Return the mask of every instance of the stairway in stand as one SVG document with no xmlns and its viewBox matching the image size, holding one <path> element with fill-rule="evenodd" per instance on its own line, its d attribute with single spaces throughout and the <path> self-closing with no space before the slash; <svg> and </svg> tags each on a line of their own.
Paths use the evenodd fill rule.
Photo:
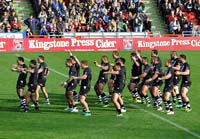
<svg viewBox="0 0 200 139">
<path fill-rule="evenodd" d="M 143 0 L 143 2 L 145 5 L 145 12 L 147 15 L 148 17 L 149 15 L 151 22 L 152 20 L 152 32 L 160 32 L 162 34 L 167 34 L 168 32 L 167 27 L 164 20 L 163 21 L 163 17 L 162 17 L 160 12 L 159 11 L 159 7 L 157 5 L 157 1 L 155 0 Z"/>
<path fill-rule="evenodd" d="M 33 14 L 34 16 L 34 13 L 30 0 L 14 0 L 13 3 L 13 5 L 18 16 L 18 19 L 22 25 L 22 27 L 21 32 L 25 32 L 26 30 L 26 25 L 24 24 L 24 20 L 28 18 L 30 14 Z"/>
</svg>

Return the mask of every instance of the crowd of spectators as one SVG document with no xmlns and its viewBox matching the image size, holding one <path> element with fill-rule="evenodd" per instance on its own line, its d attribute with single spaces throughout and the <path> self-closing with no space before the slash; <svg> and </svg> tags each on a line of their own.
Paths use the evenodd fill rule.
<svg viewBox="0 0 200 139">
<path fill-rule="evenodd" d="M 53 34 L 61 34 L 64 32 L 143 32 L 143 31 L 147 32 L 151 32 L 151 22 L 144 12 L 145 6 L 142 0 L 35 0 L 37 1 L 32 3 L 37 4 L 35 7 L 36 11 L 38 11 L 37 18 L 39 22 L 40 30 L 40 35 Z"/>
<path fill-rule="evenodd" d="M 191 32 L 192 31 L 198 31 L 199 29 L 198 25 L 200 24 L 200 0 L 160 0 L 159 3 L 160 10 L 165 20 L 167 25 L 168 25 L 169 33 L 174 34 L 180 34 L 184 31 L 186 34 Z"/>
<path fill-rule="evenodd" d="M 0 0 L 0 32 L 18 32 L 20 31 L 22 26 L 20 22 L 19 23 L 18 18 L 14 9 L 12 2 L 12 0 Z"/>
</svg>

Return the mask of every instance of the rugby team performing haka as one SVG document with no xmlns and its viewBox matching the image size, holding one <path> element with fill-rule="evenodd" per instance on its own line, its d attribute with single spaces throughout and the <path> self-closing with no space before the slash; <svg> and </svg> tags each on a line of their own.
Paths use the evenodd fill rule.
<svg viewBox="0 0 200 139">
<path fill-rule="evenodd" d="M 151 50 L 151 58 L 141 55 L 141 51 L 137 50 L 130 53 L 130 58 L 132 62 L 130 71 L 131 73 L 131 77 L 127 77 L 127 71 L 126 67 L 128 58 L 124 58 L 120 56 L 118 51 L 113 51 L 112 55 L 114 60 L 113 64 L 109 62 L 108 56 L 104 55 L 101 57 L 100 62 L 94 61 L 95 70 L 99 71 L 99 75 L 96 82 L 93 87 L 91 83 L 92 79 L 92 74 L 91 65 L 89 65 L 87 60 L 83 60 L 79 62 L 78 58 L 69 52 L 70 57 L 66 59 L 65 64 L 68 69 L 68 78 L 60 84 L 65 90 L 65 94 L 67 106 L 64 110 L 72 112 L 79 112 L 77 105 L 79 102 L 82 106 L 82 113 L 86 116 L 91 116 L 90 108 L 86 100 L 88 93 L 94 88 L 97 98 L 97 104 L 106 107 L 110 107 L 110 100 L 114 105 L 117 112 L 117 116 L 123 116 L 123 113 L 127 112 L 124 101 L 122 96 L 124 88 L 127 86 L 131 96 L 128 102 L 140 103 L 148 107 L 152 106 L 159 111 L 165 112 L 169 115 L 173 115 L 175 113 L 173 107 L 181 108 L 188 112 L 192 110 L 190 106 L 190 101 L 187 94 L 191 85 L 190 74 L 190 66 L 187 62 L 186 55 L 182 54 L 178 55 L 176 51 L 170 52 L 169 58 L 165 59 L 165 61 L 161 61 L 157 50 Z M 29 101 L 32 100 L 35 110 L 39 110 L 39 94 L 40 88 L 44 95 L 46 104 L 50 104 L 47 92 L 45 86 L 47 78 L 50 72 L 44 60 L 44 56 L 40 55 L 37 60 L 30 60 L 29 65 L 30 69 L 25 63 L 23 57 L 17 57 L 17 64 L 13 64 L 11 71 L 19 73 L 16 88 L 20 103 L 20 108 L 25 112 L 29 112 Z M 27 84 L 28 88 L 27 93 L 24 93 L 24 88 Z M 28 84 L 26 81 L 27 75 L 30 74 Z M 105 87 L 108 87 L 108 95 L 105 91 Z M 76 92 L 78 87 L 80 85 L 79 94 Z M 80 69 L 83 69 L 83 74 L 80 74 Z M 130 79 L 129 83 L 125 84 L 127 79 Z M 36 66 L 38 61 L 39 67 Z M 163 62 L 165 66 L 161 66 Z M 163 90 L 161 88 L 163 84 Z"/>
</svg>

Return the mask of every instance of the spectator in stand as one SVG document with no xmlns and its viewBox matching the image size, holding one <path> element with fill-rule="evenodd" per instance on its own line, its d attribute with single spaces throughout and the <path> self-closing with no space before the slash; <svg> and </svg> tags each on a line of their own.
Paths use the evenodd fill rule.
<svg viewBox="0 0 200 139">
<path fill-rule="evenodd" d="M 41 27 L 39 35 L 48 35 L 48 29 L 47 31 L 46 26 L 42 26 L 42 29 Z"/>
<path fill-rule="evenodd" d="M 2 23 L 0 23 L 0 33 L 2 33 L 6 31 L 6 25 Z"/>
<path fill-rule="evenodd" d="M 47 21 L 47 20 L 46 16 L 43 20 L 44 21 L 40 23 L 40 27 L 42 28 L 42 26 L 46 26 L 47 29 L 49 29 L 51 25 L 51 23 Z"/>
<path fill-rule="evenodd" d="M 190 0 L 186 3 L 185 7 L 187 12 L 192 12 L 193 10 L 193 5 L 192 0 Z"/>
<path fill-rule="evenodd" d="M 137 12 L 142 13 L 144 12 L 145 6 L 143 2 L 141 1 L 143 0 L 137 0 L 139 1 L 135 3 L 135 5 Z"/>
<path fill-rule="evenodd" d="M 177 0 L 172 0 L 171 4 L 172 10 L 176 11 L 177 8 L 179 8 L 179 4 Z"/>
<path fill-rule="evenodd" d="M 177 17 L 175 17 L 173 21 L 170 22 L 169 26 L 170 30 L 169 28 L 170 32 L 170 33 L 174 34 L 178 34 L 178 33 L 180 30 L 180 25 L 177 19 Z"/>
<path fill-rule="evenodd" d="M 15 11 L 13 11 L 9 17 L 8 20 L 10 24 L 13 20 L 14 22 L 14 18 L 18 18 L 18 16 L 17 16 Z"/>
<path fill-rule="evenodd" d="M 151 32 L 151 22 L 149 17 L 147 17 L 147 18 L 144 22 L 144 31 L 147 32 Z"/>
<path fill-rule="evenodd" d="M 31 38 L 33 34 L 30 29 L 31 28 L 27 27 L 26 32 L 26 34 L 27 38 Z"/>
<path fill-rule="evenodd" d="M 196 14 L 196 16 L 198 20 L 198 24 L 200 24 L 200 0 L 196 0 L 194 4 L 194 10 Z"/>
<path fill-rule="evenodd" d="M 58 34 L 58 35 L 62 35 L 63 33 L 64 31 L 65 33 L 65 23 L 62 19 L 62 17 L 59 17 L 57 23 L 56 22 L 56 27 Z"/>
<path fill-rule="evenodd" d="M 9 20 L 9 14 L 6 10 L 0 20 L 0 22 L 5 23 L 3 24 L 8 24 L 9 22 L 8 18 Z"/>
<path fill-rule="evenodd" d="M 143 22 L 141 16 L 140 18 L 140 13 L 137 13 L 135 18 L 134 19 L 133 24 L 135 33 L 136 32 L 142 32 L 143 26 Z"/>
<path fill-rule="evenodd" d="M 52 3 L 52 8 L 55 13 L 55 11 L 57 7 L 60 11 L 61 8 L 61 5 L 59 1 L 60 0 L 53 0 Z"/>
<path fill-rule="evenodd" d="M 45 8 L 42 8 L 38 16 L 38 17 L 40 21 L 40 25 L 44 20 L 44 18 L 47 18 L 47 15 L 45 10 L 43 9 Z"/>
<path fill-rule="evenodd" d="M 36 27 L 39 25 L 39 20 L 35 18 L 34 19 L 32 15 L 30 15 L 28 19 L 27 17 L 26 21 L 25 19 L 24 22 L 30 29 L 33 34 L 35 34 Z"/>
<path fill-rule="evenodd" d="M 173 10 L 172 9 L 171 13 L 168 18 L 168 23 L 170 23 L 175 20 L 173 19 L 176 18 L 176 19 L 179 18 L 175 15 L 175 11 Z"/>
<path fill-rule="evenodd" d="M 10 25 L 11 25 L 11 31 L 14 32 L 19 32 L 21 30 L 22 26 L 20 22 L 18 22 L 17 16 L 16 18 L 15 16 L 14 21 L 12 21 Z"/>
</svg>

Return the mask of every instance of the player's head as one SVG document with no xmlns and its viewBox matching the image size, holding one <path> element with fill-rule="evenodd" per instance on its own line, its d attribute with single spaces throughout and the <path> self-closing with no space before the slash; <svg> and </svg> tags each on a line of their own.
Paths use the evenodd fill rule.
<svg viewBox="0 0 200 139">
<path fill-rule="evenodd" d="M 119 71 L 121 68 L 121 64 L 119 62 L 114 65 L 114 69 L 115 71 Z"/>
<path fill-rule="evenodd" d="M 81 68 L 85 69 L 86 68 L 88 67 L 88 61 L 86 60 L 82 60 L 81 63 Z"/>
<path fill-rule="evenodd" d="M 126 60 L 126 59 L 121 57 L 119 60 L 119 62 L 121 65 L 122 66 L 125 64 Z"/>
<path fill-rule="evenodd" d="M 38 61 L 38 63 L 40 63 L 44 62 L 44 56 L 43 55 L 39 55 L 37 59 Z"/>
<path fill-rule="evenodd" d="M 146 57 L 142 57 L 142 62 L 144 65 L 148 64 L 148 58 Z"/>
<path fill-rule="evenodd" d="M 167 67 L 171 66 L 171 60 L 169 59 L 167 59 L 165 63 L 166 68 Z"/>
<path fill-rule="evenodd" d="M 30 60 L 29 66 L 32 68 L 36 67 L 37 65 L 37 64 L 36 60 Z"/>
<path fill-rule="evenodd" d="M 114 59 L 117 59 L 119 56 L 119 52 L 117 51 L 113 51 L 112 55 Z"/>
<path fill-rule="evenodd" d="M 65 63 L 66 65 L 66 67 L 71 67 L 73 64 L 71 59 L 66 59 Z"/>
<path fill-rule="evenodd" d="M 186 59 L 186 55 L 185 54 L 181 54 L 179 58 L 179 59 L 181 63 L 185 63 Z"/>
<path fill-rule="evenodd" d="M 70 56 L 70 58 L 73 64 L 77 63 L 76 62 L 76 60 L 74 56 Z"/>
<path fill-rule="evenodd" d="M 177 52 L 175 51 L 171 51 L 170 55 L 172 59 L 173 58 L 176 58 L 177 56 Z"/>
<path fill-rule="evenodd" d="M 137 56 L 135 52 L 132 52 L 130 56 L 132 61 L 134 57 L 135 59 L 136 57 Z"/>
<path fill-rule="evenodd" d="M 22 65 L 24 62 L 24 58 L 22 57 L 18 57 L 17 59 L 17 63 L 20 65 Z"/>
<path fill-rule="evenodd" d="M 155 50 L 155 49 L 151 51 L 151 56 L 158 56 L 158 50 Z"/>
<path fill-rule="evenodd" d="M 104 56 L 101 57 L 101 61 L 104 63 L 108 63 L 108 57 L 104 55 Z"/>
<path fill-rule="evenodd" d="M 155 56 L 150 57 L 152 58 L 152 63 L 154 64 L 158 63 L 158 58 L 159 57 Z"/>
</svg>

